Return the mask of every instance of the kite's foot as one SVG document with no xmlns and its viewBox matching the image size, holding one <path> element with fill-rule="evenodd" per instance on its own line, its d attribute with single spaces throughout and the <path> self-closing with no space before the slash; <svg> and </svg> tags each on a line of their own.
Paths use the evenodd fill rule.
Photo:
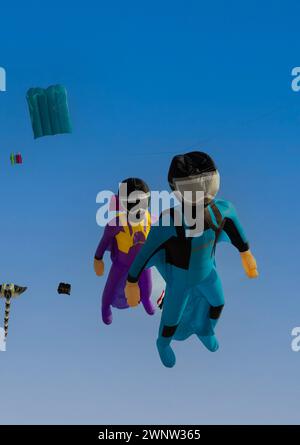
<svg viewBox="0 0 300 445">
<path fill-rule="evenodd" d="M 170 345 L 171 344 L 166 344 L 162 338 L 157 339 L 157 348 L 162 362 L 165 367 L 171 368 L 175 365 L 176 361 L 176 357 Z"/>
<path fill-rule="evenodd" d="M 198 335 L 199 340 L 203 343 L 203 344 L 209 351 L 214 352 L 218 350 L 219 348 L 219 344 L 217 339 L 215 335 L 206 336 L 202 336 Z"/>
<path fill-rule="evenodd" d="M 146 299 L 148 300 L 142 301 L 142 305 L 143 304 L 145 311 L 148 313 L 146 314 L 153 315 L 155 312 L 155 308 L 150 299 Z"/>
<path fill-rule="evenodd" d="M 110 306 L 102 308 L 102 319 L 105 324 L 110 325 L 112 322 L 112 312 Z"/>
</svg>

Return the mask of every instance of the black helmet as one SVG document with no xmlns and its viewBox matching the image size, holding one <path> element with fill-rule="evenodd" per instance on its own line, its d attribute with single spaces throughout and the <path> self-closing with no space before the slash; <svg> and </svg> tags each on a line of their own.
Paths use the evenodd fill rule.
<svg viewBox="0 0 300 445">
<path fill-rule="evenodd" d="M 174 191 L 174 186 L 173 179 L 185 178 L 195 176 L 204 173 L 217 171 L 216 165 L 211 157 L 207 153 L 195 151 L 181 155 L 177 155 L 172 159 L 169 170 L 168 177 L 168 181 L 171 187 Z"/>
<path fill-rule="evenodd" d="M 177 197 L 180 201 L 184 201 L 193 205 L 204 200 L 204 205 L 206 205 L 213 200 L 219 189 L 220 178 L 215 164 L 212 158 L 207 154 L 203 152 L 195 152 L 197 151 L 185 154 L 176 156 L 172 159 L 168 175 L 168 180 L 171 188 L 175 193 Z M 199 194 L 198 192 L 204 192 Z"/>
<path fill-rule="evenodd" d="M 150 190 L 146 182 L 139 178 L 126 178 L 128 179 L 124 179 L 121 183 L 123 184 L 127 184 L 127 187 L 128 195 L 133 192 L 136 191 L 141 191 L 147 194 L 151 191 Z"/>
<path fill-rule="evenodd" d="M 121 182 L 118 193 L 119 200 L 123 208 L 127 209 L 129 212 L 133 207 L 138 206 L 140 202 L 142 207 L 145 211 L 145 207 L 149 208 L 150 196 L 150 190 L 146 182 L 139 178 L 127 178 Z M 126 185 L 127 189 L 124 193 L 123 191 L 122 185 Z M 144 197 L 147 199 L 147 202 L 142 203 Z M 132 193 L 132 201 L 128 200 L 128 199 Z M 138 196 L 140 191 L 140 197 Z"/>
</svg>

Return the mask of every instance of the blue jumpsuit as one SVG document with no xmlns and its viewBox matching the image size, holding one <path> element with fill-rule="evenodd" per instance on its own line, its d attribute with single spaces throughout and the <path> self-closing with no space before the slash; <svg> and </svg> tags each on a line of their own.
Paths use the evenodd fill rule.
<svg viewBox="0 0 300 445">
<path fill-rule="evenodd" d="M 169 226 L 162 225 L 162 214 L 158 223 L 152 227 L 146 242 L 135 259 L 129 271 L 128 281 L 137 282 L 140 275 L 145 267 L 155 266 L 166 281 L 166 287 L 157 345 L 163 365 L 170 367 L 175 364 L 175 356 L 170 346 L 171 339 L 183 340 L 194 332 L 210 351 L 216 350 L 218 346 L 214 334 L 214 328 L 221 313 L 224 303 L 224 297 L 221 282 L 216 269 L 215 258 L 215 246 L 217 241 L 228 239 L 241 253 L 249 249 L 245 234 L 239 221 L 234 208 L 230 202 L 223 200 L 215 200 L 205 208 L 205 223 L 203 232 L 199 236 L 187 237 L 183 213 L 180 205 L 170 210 L 172 214 Z M 174 213 L 179 211 L 179 217 L 183 223 L 181 227 L 174 227 Z"/>
</svg>

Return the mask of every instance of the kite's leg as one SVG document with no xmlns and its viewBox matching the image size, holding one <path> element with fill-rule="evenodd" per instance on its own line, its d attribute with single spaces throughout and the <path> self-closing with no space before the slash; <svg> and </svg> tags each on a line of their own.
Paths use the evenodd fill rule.
<svg viewBox="0 0 300 445">
<path fill-rule="evenodd" d="M 102 297 L 102 319 L 104 323 L 108 325 L 112 323 L 112 318 L 111 303 L 112 299 L 111 294 L 112 296 L 112 290 L 113 284 L 108 278 L 108 280 L 105 286 Z"/>
<path fill-rule="evenodd" d="M 112 323 L 112 315 L 111 306 L 115 298 L 121 284 L 122 279 L 124 275 L 124 272 L 122 268 L 113 263 L 110 270 L 102 296 L 102 319 L 104 323 L 108 325 Z"/>
<path fill-rule="evenodd" d="M 149 315 L 153 315 L 155 312 L 155 308 L 152 303 L 151 300 L 152 285 L 151 270 L 149 269 L 145 269 L 142 273 L 139 280 L 139 284 L 141 295 L 141 301 L 143 305 L 145 310 Z"/>
<path fill-rule="evenodd" d="M 201 291 L 206 299 L 210 305 L 210 309 L 209 313 L 210 321 L 212 328 L 214 329 L 217 323 L 222 311 L 224 304 L 224 296 L 222 287 L 220 279 L 215 269 L 213 269 L 209 276 L 201 283 L 200 287 Z M 204 345 L 206 348 L 212 352 L 216 352 L 219 347 L 219 343 L 215 335 L 205 336 L 197 335 L 199 339 Z"/>
<path fill-rule="evenodd" d="M 165 293 L 164 302 L 157 343 L 156 342 L 158 350 L 162 363 L 167 367 L 171 367 L 175 366 L 176 358 L 170 344 L 175 333 L 178 325 L 180 321 L 188 300 L 188 289 L 185 289 L 185 280 L 179 278 L 171 287 L 167 284 Z"/>
</svg>

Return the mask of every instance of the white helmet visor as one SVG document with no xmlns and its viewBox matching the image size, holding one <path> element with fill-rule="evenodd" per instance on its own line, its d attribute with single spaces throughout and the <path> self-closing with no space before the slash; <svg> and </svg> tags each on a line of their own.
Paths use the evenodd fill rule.
<svg viewBox="0 0 300 445">
<path fill-rule="evenodd" d="M 175 193 L 177 197 L 180 201 L 184 201 L 193 205 L 204 201 L 209 202 L 215 197 L 219 189 L 220 185 L 220 177 L 218 171 L 214 171 L 212 172 L 207 172 L 196 176 L 183 178 L 173 179 L 173 184 L 175 189 Z"/>
</svg>

